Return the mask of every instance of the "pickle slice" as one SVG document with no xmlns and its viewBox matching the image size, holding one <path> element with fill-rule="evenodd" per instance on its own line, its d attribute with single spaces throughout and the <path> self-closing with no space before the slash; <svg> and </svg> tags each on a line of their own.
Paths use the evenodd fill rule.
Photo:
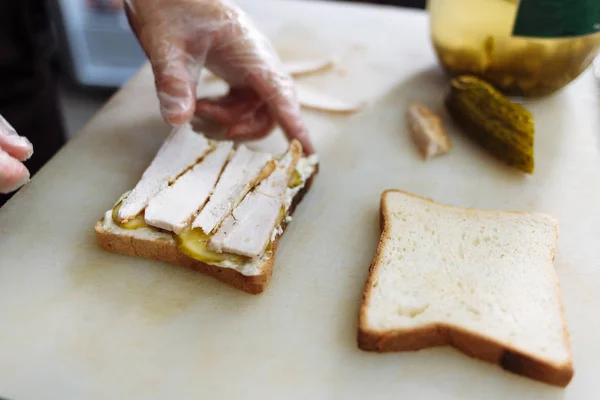
<svg viewBox="0 0 600 400">
<path fill-rule="evenodd" d="M 297 187 L 301 185 L 302 183 L 302 177 L 298 170 L 294 170 L 291 176 L 289 183 L 288 182 L 288 187 L 292 189 Z"/>
<path fill-rule="evenodd" d="M 445 104 L 451 116 L 462 129 L 467 136 L 489 153 L 509 165 L 531 174 L 534 170 L 534 120 L 530 112 L 520 105 L 512 102 L 489 84 L 473 76 L 467 75 L 452 79 L 450 92 L 446 99 Z"/>
<path fill-rule="evenodd" d="M 123 199 L 117 203 L 117 204 L 113 209 L 112 214 L 112 218 L 114 223 L 118 226 L 124 229 L 133 230 L 142 228 L 147 227 L 144 217 L 143 213 L 137 215 L 135 218 L 131 219 L 124 223 L 121 223 L 118 219 L 118 212 L 122 204 Z"/>
<path fill-rule="evenodd" d="M 277 221 L 275 225 L 275 227 L 278 227 L 283 221 L 286 215 L 286 211 L 285 207 L 282 206 L 282 207 L 279 214 Z"/>
<path fill-rule="evenodd" d="M 199 227 L 195 229 L 186 229 L 178 235 L 174 235 L 175 240 L 178 247 L 181 252 L 190 257 L 199 261 L 207 263 L 215 263 L 227 261 L 237 263 L 243 263 L 249 260 L 247 257 L 228 253 L 218 253 L 207 248 L 210 236 L 205 234 Z"/>
</svg>

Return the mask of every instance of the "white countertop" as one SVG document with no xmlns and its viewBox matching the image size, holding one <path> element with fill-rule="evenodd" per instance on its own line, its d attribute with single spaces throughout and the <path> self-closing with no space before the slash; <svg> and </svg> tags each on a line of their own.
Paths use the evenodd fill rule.
<svg viewBox="0 0 600 400">
<path fill-rule="evenodd" d="M 306 117 L 322 161 L 320 174 L 280 243 L 272 283 L 263 295 L 251 296 L 197 273 L 168 265 L 103 252 L 96 244 L 93 225 L 123 192 L 133 186 L 169 131 L 160 118 L 149 68 L 143 69 L 0 213 L 0 395 L 14 400 L 45 399 L 284 399 L 385 399 L 600 399 L 600 211 L 600 91 L 590 70 L 559 95 L 526 104 L 536 119 L 536 173 L 528 178 L 504 167 L 451 129 L 454 148 L 448 155 L 423 163 L 410 140 L 403 121 L 406 102 L 415 98 L 439 107 L 447 82 L 438 69 L 429 41 L 426 15 L 419 11 L 319 2 L 243 1 L 262 28 L 270 34 L 284 59 L 329 54 L 340 55 L 342 68 L 327 75 L 306 78 L 306 83 L 343 98 L 373 100 L 366 110 L 349 118 L 306 111 Z M 556 215 L 560 223 L 559 245 L 555 264 L 562 288 L 575 365 L 575 377 L 567 389 L 559 389 L 502 371 L 499 367 L 473 360 L 450 348 L 381 355 L 360 351 L 356 346 L 357 320 L 362 290 L 379 235 L 378 210 L 380 193 L 391 188 L 403 189 L 448 204 L 482 208 L 541 211 Z M 280 132 L 257 144 L 264 148 L 283 149 L 285 143 Z"/>
</svg>

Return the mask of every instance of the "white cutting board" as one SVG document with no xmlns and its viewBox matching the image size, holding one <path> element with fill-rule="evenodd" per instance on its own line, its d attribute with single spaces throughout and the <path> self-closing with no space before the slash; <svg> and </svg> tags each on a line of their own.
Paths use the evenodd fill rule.
<svg viewBox="0 0 600 400">
<path fill-rule="evenodd" d="M 133 186 L 168 132 L 158 113 L 151 74 L 147 67 L 123 89 L 75 139 L 23 190 L 0 213 L 0 395 L 16 400 L 43 399 L 282 399 L 518 399 L 600 399 L 600 218 L 599 91 L 590 72 L 555 97 L 527 104 L 536 119 L 536 173 L 528 178 L 501 165 L 450 129 L 455 148 L 446 156 L 423 162 L 408 137 L 404 119 L 406 101 L 416 99 L 438 107 L 446 85 L 429 46 L 426 14 L 398 9 L 334 5 L 322 2 L 244 2 L 263 28 L 272 36 L 283 58 L 333 54 L 342 57 L 341 70 L 305 80 L 315 88 L 349 99 L 372 99 L 372 104 L 361 113 L 347 118 L 306 111 L 306 119 L 321 156 L 321 172 L 281 241 L 271 285 L 263 295 L 251 296 L 195 272 L 158 263 L 103 252 L 96 246 L 93 225 L 123 192 Z M 561 231 L 555 265 L 561 283 L 575 361 L 575 378 L 565 391 L 502 371 L 499 367 L 473 360 L 450 348 L 386 355 L 362 352 L 356 346 L 357 316 L 363 286 L 379 235 L 378 218 L 379 195 L 387 188 L 401 189 L 458 206 L 550 212 L 559 218 Z M 285 142 L 278 131 L 260 146 L 283 150 Z"/>
</svg>

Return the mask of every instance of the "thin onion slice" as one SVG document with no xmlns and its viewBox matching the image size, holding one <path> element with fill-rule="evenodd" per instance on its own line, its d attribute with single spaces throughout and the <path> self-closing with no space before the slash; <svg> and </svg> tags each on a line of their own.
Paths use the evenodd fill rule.
<svg viewBox="0 0 600 400">
<path fill-rule="evenodd" d="M 305 60 L 301 60 L 285 62 L 283 64 L 286 71 L 293 77 L 300 77 L 328 70 L 333 67 L 335 63 L 333 59 L 307 59 Z M 213 81 L 221 79 L 211 72 L 207 70 L 203 70 L 202 74 L 205 81 Z"/>
<path fill-rule="evenodd" d="M 296 88 L 297 98 L 300 104 L 303 108 L 334 113 L 349 114 L 359 112 L 365 105 L 365 103 L 355 102 L 347 102 L 319 92 L 301 85 L 296 84 Z"/>
</svg>

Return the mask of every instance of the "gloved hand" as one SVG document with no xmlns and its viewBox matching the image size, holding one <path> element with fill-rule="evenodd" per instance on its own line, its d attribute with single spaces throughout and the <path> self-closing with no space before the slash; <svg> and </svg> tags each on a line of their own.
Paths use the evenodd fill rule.
<svg viewBox="0 0 600 400">
<path fill-rule="evenodd" d="M 18 189 L 28 181 L 30 176 L 29 172 L 22 162 L 29 158 L 33 153 L 33 147 L 30 141 L 24 137 L 18 135 L 14 128 L 0 115 L 0 193 L 8 193 Z"/>
<path fill-rule="evenodd" d="M 226 0 L 126 0 L 126 9 L 129 21 L 153 67 L 156 86 L 164 119 L 171 124 L 181 124 L 190 120 L 194 114 L 215 121 L 228 127 L 228 135 L 233 139 L 252 139 L 266 136 L 277 122 L 290 140 L 294 138 L 299 140 L 307 153 L 313 153 L 313 148 L 301 116 L 300 107 L 295 96 L 294 81 L 284 69 L 282 64 L 267 38 L 263 36 L 244 13 Z M 218 99 L 196 99 L 196 89 L 199 76 L 203 66 L 230 84 L 230 94 Z"/>
</svg>

